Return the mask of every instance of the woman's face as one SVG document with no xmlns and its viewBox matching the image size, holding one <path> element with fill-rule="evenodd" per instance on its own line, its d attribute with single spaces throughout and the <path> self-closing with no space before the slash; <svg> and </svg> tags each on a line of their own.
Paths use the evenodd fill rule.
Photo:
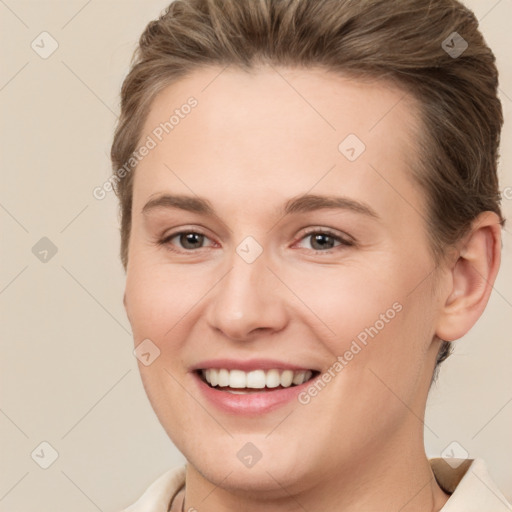
<svg viewBox="0 0 512 512">
<path fill-rule="evenodd" d="M 201 69 L 162 91 L 153 103 L 139 142 L 148 148 L 135 171 L 125 305 L 139 351 L 141 376 L 150 401 L 168 435 L 195 468 L 210 481 L 241 489 L 274 489 L 277 483 L 291 490 L 349 467 L 354 471 L 354 462 L 388 457 L 397 448 L 419 444 L 423 430 L 422 419 L 438 344 L 432 342 L 441 305 L 432 290 L 434 264 L 428 247 L 424 193 L 413 183 L 408 161 L 414 160 L 417 113 L 408 95 L 381 82 L 363 83 L 322 71 L 260 68 L 251 75 L 231 68 Z M 255 386 L 285 384 L 302 374 L 283 370 L 314 370 L 312 381 L 284 389 L 271 387 L 234 394 L 224 387 L 229 377 L 234 390 L 245 382 Z M 199 369 L 228 369 L 209 373 L 211 379 L 220 378 L 224 389 L 213 389 L 201 379 Z"/>
</svg>

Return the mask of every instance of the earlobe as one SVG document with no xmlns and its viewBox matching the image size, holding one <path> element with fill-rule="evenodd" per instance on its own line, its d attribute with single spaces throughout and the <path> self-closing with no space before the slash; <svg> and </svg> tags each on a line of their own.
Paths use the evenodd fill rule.
<svg viewBox="0 0 512 512">
<path fill-rule="evenodd" d="M 444 300 L 438 322 L 436 333 L 439 338 L 448 341 L 453 341 L 460 338 L 469 331 L 484 311 L 491 293 L 500 266 L 501 248 L 501 231 L 500 218 L 493 212 L 487 211 L 482 213 L 473 221 L 470 233 L 465 237 L 457 259 L 451 271 L 451 288 Z"/>
</svg>

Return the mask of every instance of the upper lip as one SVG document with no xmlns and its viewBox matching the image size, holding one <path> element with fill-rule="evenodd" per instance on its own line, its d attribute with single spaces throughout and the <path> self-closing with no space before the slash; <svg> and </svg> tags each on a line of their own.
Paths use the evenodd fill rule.
<svg viewBox="0 0 512 512">
<path fill-rule="evenodd" d="M 304 371 L 310 370 L 319 371 L 310 366 L 306 366 L 284 362 L 279 360 L 258 358 L 259 359 L 239 360 L 225 358 L 223 359 L 213 359 L 201 361 L 191 366 L 191 370 L 194 371 L 213 368 L 216 369 L 238 369 L 244 371 L 260 370 L 281 369 L 285 370 Z"/>
</svg>

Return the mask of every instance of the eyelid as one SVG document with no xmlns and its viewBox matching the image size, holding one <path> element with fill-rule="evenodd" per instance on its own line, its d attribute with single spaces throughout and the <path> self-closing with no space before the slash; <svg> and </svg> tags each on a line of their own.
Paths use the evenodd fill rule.
<svg viewBox="0 0 512 512">
<path fill-rule="evenodd" d="M 210 249 L 218 244 L 214 240 L 201 229 L 196 226 L 182 226 L 177 231 L 173 231 L 157 238 L 156 242 L 158 246 L 162 246 L 169 251 L 179 254 L 187 254 L 200 253 L 202 249 Z M 323 250 L 311 249 L 305 249 L 318 255 L 322 254 L 329 255 L 342 249 L 354 246 L 356 245 L 356 241 L 353 237 L 346 233 L 341 233 L 330 228 L 319 226 L 311 226 L 300 231 L 300 232 L 292 243 L 292 247 L 308 237 L 317 234 L 326 234 L 339 242 L 332 248 Z M 182 249 L 169 242 L 177 236 L 190 233 L 198 234 L 209 240 L 213 244 L 208 246 L 195 249 Z"/>
<path fill-rule="evenodd" d="M 343 248 L 351 247 L 356 245 L 356 240 L 351 236 L 346 233 L 342 234 L 332 229 L 320 226 L 305 228 L 305 230 L 301 231 L 293 243 L 295 245 L 310 236 L 316 234 L 326 234 L 338 241 L 339 244 L 330 249 L 322 250 L 308 249 L 312 251 L 316 254 L 331 254 Z"/>
<path fill-rule="evenodd" d="M 338 231 L 327 227 L 319 226 L 314 226 L 312 227 L 304 228 L 299 234 L 295 240 L 300 240 L 306 236 L 318 233 L 327 234 L 334 237 L 342 240 L 346 242 L 355 244 L 356 240 L 352 236 L 347 233 Z"/>
<path fill-rule="evenodd" d="M 212 238 L 201 229 L 199 229 L 196 227 L 189 227 L 185 226 L 180 228 L 176 231 L 172 231 L 166 234 L 157 237 L 156 242 L 157 245 L 162 246 L 173 252 L 180 253 L 191 253 L 200 251 L 202 249 L 207 249 L 212 246 L 202 247 L 198 249 L 189 250 L 180 248 L 170 244 L 170 240 L 180 235 L 192 233 L 198 234 L 203 236 L 212 242 L 212 245 L 215 245 L 216 243 Z"/>
</svg>

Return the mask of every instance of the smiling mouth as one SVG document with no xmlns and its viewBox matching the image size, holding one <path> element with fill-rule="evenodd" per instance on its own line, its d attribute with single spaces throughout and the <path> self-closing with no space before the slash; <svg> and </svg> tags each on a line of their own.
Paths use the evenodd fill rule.
<svg viewBox="0 0 512 512">
<path fill-rule="evenodd" d="M 265 370 L 255 370 L 247 372 L 235 369 L 230 370 L 226 369 L 208 368 L 210 369 L 200 369 L 195 371 L 201 380 L 207 384 L 210 388 L 235 394 L 242 394 L 264 392 L 268 392 L 276 390 L 299 386 L 317 377 L 321 373 L 316 370 L 299 370 L 301 371 L 275 369 Z"/>
</svg>

